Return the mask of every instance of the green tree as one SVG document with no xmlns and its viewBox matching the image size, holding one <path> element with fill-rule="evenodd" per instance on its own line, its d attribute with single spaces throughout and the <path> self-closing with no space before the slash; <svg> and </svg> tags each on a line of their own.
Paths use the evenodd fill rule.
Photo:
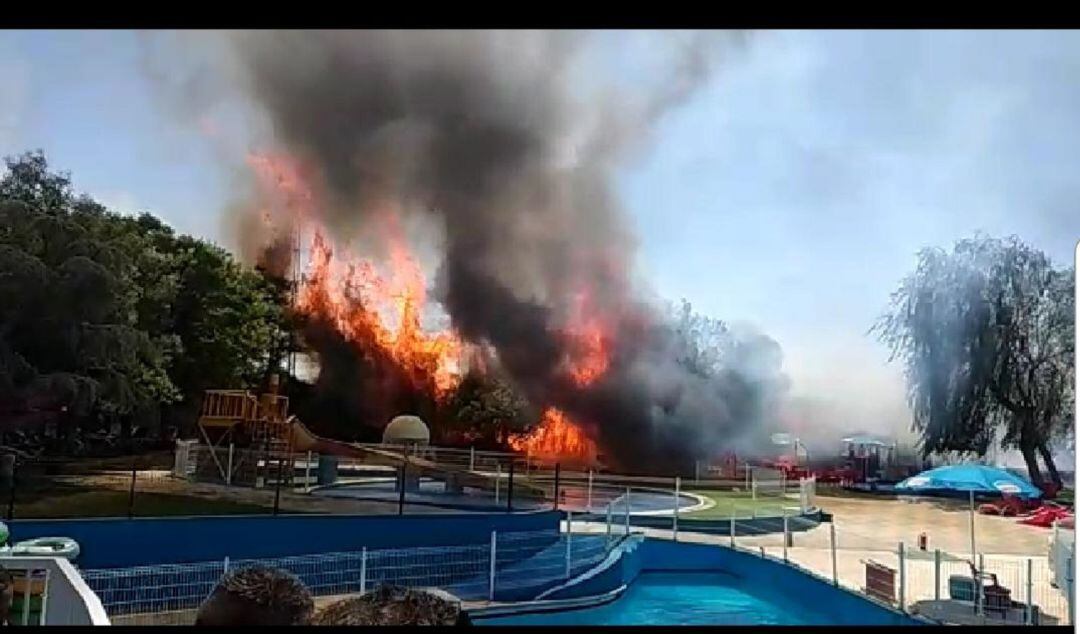
<svg viewBox="0 0 1080 634">
<path fill-rule="evenodd" d="M 917 269 L 903 280 L 891 299 L 890 308 L 871 329 L 891 348 L 891 359 L 904 362 L 914 429 L 920 433 L 923 454 L 954 451 L 984 454 L 995 439 L 1005 448 L 1018 448 L 1024 457 L 1033 483 L 1042 486 L 1043 479 L 1035 456 L 1041 455 L 1054 482 L 1062 484 L 1051 457 L 1050 443 L 1054 438 L 1071 434 L 1074 334 L 1072 271 L 1056 270 L 1046 255 L 1013 237 L 1003 240 L 979 236 L 958 242 L 950 253 L 938 248 L 921 250 Z"/>
<path fill-rule="evenodd" d="M 112 212 L 87 196 L 75 196 L 68 175 L 51 172 L 42 153 L 36 152 L 7 159 L 8 172 L 0 180 L 0 395 L 9 414 L 43 409 L 59 413 L 64 428 L 100 421 L 119 421 L 125 435 L 133 424 L 153 425 L 162 409 L 167 415 L 177 406 L 193 421 L 202 390 L 212 387 L 239 388 L 258 384 L 280 359 L 287 338 L 284 294 L 259 272 L 240 266 L 222 249 L 191 237 L 178 235 L 151 215 L 128 216 Z"/>
<path fill-rule="evenodd" d="M 198 398 L 203 390 L 216 387 L 243 388 L 256 386 L 263 381 L 268 373 L 279 366 L 286 347 L 282 342 L 288 338 L 284 298 L 279 289 L 257 272 L 241 267 L 222 249 L 188 237 L 177 239 L 175 256 L 178 287 L 173 306 L 171 330 L 179 336 L 185 353 L 174 365 L 174 376 L 190 398 Z"/>
<path fill-rule="evenodd" d="M 453 430 L 463 432 L 473 436 L 470 440 L 478 440 L 485 446 L 505 448 L 511 434 L 524 431 L 536 421 L 535 412 L 530 408 L 529 404 L 510 383 L 500 378 L 487 376 L 477 372 L 469 372 L 462 380 L 450 401 L 447 426 Z"/>
</svg>

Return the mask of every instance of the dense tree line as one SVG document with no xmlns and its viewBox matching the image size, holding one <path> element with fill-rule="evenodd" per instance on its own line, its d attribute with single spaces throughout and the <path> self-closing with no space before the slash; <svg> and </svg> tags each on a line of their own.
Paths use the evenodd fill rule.
<svg viewBox="0 0 1080 634">
<path fill-rule="evenodd" d="M 127 216 L 109 210 L 88 196 L 75 194 L 69 176 L 51 171 L 44 156 L 39 152 L 6 159 L 7 167 L 0 186 L 0 429 L 55 427 L 59 439 L 69 438 L 73 431 L 120 427 L 122 436 L 137 428 L 155 431 L 165 426 L 191 425 L 203 389 L 220 386 L 243 387 L 259 384 L 287 348 L 288 334 L 282 287 L 254 271 L 241 266 L 223 249 L 190 236 L 179 235 L 151 215 Z"/>
</svg>

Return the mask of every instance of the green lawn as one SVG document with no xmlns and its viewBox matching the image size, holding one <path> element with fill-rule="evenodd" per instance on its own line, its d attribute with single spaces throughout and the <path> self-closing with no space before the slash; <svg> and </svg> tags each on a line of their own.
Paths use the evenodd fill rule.
<svg viewBox="0 0 1080 634">
<path fill-rule="evenodd" d="M 756 500 L 750 492 L 742 491 L 700 490 L 692 490 L 688 492 L 713 500 L 716 504 L 706 509 L 685 513 L 685 517 L 700 519 L 726 519 L 732 517 L 748 517 L 752 515 L 774 516 L 783 514 L 783 508 L 798 506 L 798 499 L 784 498 L 775 495 L 763 496 L 759 495 Z"/>
</svg>

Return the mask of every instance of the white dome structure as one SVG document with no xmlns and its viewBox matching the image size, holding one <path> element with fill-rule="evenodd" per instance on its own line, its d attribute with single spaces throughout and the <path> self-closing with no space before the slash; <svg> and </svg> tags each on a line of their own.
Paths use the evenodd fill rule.
<svg viewBox="0 0 1080 634">
<path fill-rule="evenodd" d="M 416 445 L 427 446 L 430 441 L 430 432 L 428 427 L 419 417 L 410 415 L 403 415 L 393 418 L 384 430 L 382 440 L 384 444 L 407 445 Z"/>
</svg>

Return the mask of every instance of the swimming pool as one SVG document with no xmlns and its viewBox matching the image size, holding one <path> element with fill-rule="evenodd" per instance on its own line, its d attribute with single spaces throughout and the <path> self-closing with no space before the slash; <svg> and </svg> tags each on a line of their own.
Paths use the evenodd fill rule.
<svg viewBox="0 0 1080 634">
<path fill-rule="evenodd" d="M 829 617 L 790 600 L 781 603 L 781 596 L 770 596 L 768 591 L 753 587 L 737 577 L 722 573 L 681 572 L 677 573 L 647 572 L 641 574 L 618 599 L 602 606 L 557 612 L 526 614 L 475 620 L 478 625 L 791 625 L 828 624 L 834 622 Z"/>
</svg>

